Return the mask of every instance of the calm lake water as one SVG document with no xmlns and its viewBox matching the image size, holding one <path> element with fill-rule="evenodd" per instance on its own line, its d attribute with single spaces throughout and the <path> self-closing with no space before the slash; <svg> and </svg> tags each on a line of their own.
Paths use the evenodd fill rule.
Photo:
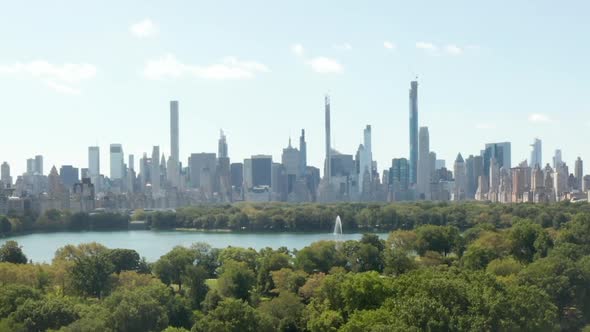
<svg viewBox="0 0 590 332">
<path fill-rule="evenodd" d="M 322 240 L 334 240 L 333 233 L 254 233 L 220 232 L 170 231 L 132 230 L 132 231 L 94 232 L 65 232 L 29 234 L 0 239 L 0 245 L 9 240 L 14 240 L 19 243 L 27 257 L 35 262 L 43 262 L 50 263 L 57 249 L 68 244 L 76 245 L 81 243 L 98 242 L 110 248 L 120 248 L 133 249 L 150 262 L 154 261 L 177 245 L 188 246 L 196 242 L 205 242 L 216 248 L 224 248 L 228 246 L 251 247 L 257 250 L 266 247 L 277 248 L 284 246 L 290 249 L 300 249 L 314 242 Z M 357 240 L 362 237 L 362 233 L 342 234 L 342 240 Z M 387 234 L 379 234 L 381 238 L 386 238 Z"/>
</svg>

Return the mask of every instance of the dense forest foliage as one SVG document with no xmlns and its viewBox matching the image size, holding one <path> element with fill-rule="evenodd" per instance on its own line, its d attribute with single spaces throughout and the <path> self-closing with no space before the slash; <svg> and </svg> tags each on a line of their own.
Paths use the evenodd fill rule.
<svg viewBox="0 0 590 332">
<path fill-rule="evenodd" d="M 33 231 L 64 231 L 128 229 L 130 220 L 145 220 L 151 229 L 172 229 L 177 228 L 207 230 L 222 229 L 236 231 L 265 231 L 270 232 L 299 231 L 329 231 L 333 229 L 335 216 L 341 215 L 344 231 L 379 232 L 387 232 L 395 230 L 410 230 L 422 225 L 447 225 L 456 227 L 462 231 L 484 222 L 499 228 L 509 227 L 517 218 L 529 219 L 543 227 L 553 227 L 557 229 L 576 214 L 585 212 L 590 213 L 590 203 L 571 203 L 566 201 L 554 204 L 495 204 L 476 202 L 455 203 L 435 202 L 389 203 L 286 204 L 282 203 L 256 204 L 252 203 L 240 203 L 229 205 L 208 205 L 180 208 L 175 211 L 152 211 L 136 210 L 132 214 L 107 212 L 91 213 L 71 213 L 67 211 L 49 210 L 39 216 L 28 215 L 22 216 L 0 216 L 0 236 Z"/>
<path fill-rule="evenodd" d="M 338 213 L 348 221 L 349 228 L 372 228 L 388 222 L 393 230 L 385 241 L 367 233 L 358 241 L 320 241 L 299 250 L 285 248 L 256 250 L 236 247 L 217 249 L 202 243 L 175 248 L 155 262 L 146 262 L 137 252 L 127 249 L 110 249 L 96 243 L 63 247 L 57 251 L 51 264 L 34 264 L 27 261 L 26 250 L 13 241 L 7 241 L 0 249 L 0 331 L 218 331 L 537 331 L 590 331 L 590 215 L 588 205 L 566 204 L 549 205 L 423 204 L 393 205 L 352 205 L 318 206 L 299 206 L 304 211 L 315 213 L 309 222 L 326 223 L 326 229 L 334 226 L 327 223 Z M 300 215 L 296 208 L 281 206 L 238 207 L 241 212 L 274 216 Z M 183 220 L 194 220 L 196 211 L 224 211 L 214 207 L 178 211 L 174 225 Z"/>
</svg>

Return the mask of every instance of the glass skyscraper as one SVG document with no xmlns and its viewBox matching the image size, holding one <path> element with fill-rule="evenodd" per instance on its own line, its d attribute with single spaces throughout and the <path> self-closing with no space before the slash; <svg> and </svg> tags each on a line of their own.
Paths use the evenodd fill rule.
<svg viewBox="0 0 590 332">
<path fill-rule="evenodd" d="M 418 81 L 411 81 L 411 87 L 409 93 L 409 99 L 410 121 L 409 125 L 410 139 L 410 148 L 409 173 L 410 183 L 413 184 L 417 183 L 418 150 Z"/>
</svg>

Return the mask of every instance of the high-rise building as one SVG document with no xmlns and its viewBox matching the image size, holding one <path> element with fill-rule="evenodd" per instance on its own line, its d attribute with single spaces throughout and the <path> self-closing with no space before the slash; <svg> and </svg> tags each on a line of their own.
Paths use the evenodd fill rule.
<svg viewBox="0 0 590 332">
<path fill-rule="evenodd" d="M 26 160 L 27 164 L 27 174 L 29 175 L 33 175 L 35 170 L 35 160 L 34 158 L 30 158 Z"/>
<path fill-rule="evenodd" d="M 161 176 L 160 155 L 160 151 L 159 146 L 153 146 L 152 153 L 152 157 L 151 170 L 150 175 L 151 173 L 151 183 L 153 192 L 159 191 L 161 188 Z"/>
<path fill-rule="evenodd" d="M 419 144 L 418 162 L 417 185 L 417 191 L 420 198 L 425 199 L 429 199 L 431 178 L 430 159 L 429 150 L 430 152 L 429 143 L 429 134 L 428 127 L 419 127 L 419 139 L 418 146 Z"/>
<path fill-rule="evenodd" d="M 252 188 L 253 187 L 252 174 L 252 159 L 247 158 L 249 159 L 244 159 L 243 168 L 243 177 L 244 189 L 248 190 Z"/>
<path fill-rule="evenodd" d="M 562 158 L 562 152 L 560 149 L 556 149 L 555 152 L 553 159 L 553 168 L 556 169 L 558 168 L 563 161 Z"/>
<path fill-rule="evenodd" d="M 459 152 L 455 161 L 454 165 L 454 169 L 453 171 L 455 179 L 453 200 L 458 201 L 465 199 L 466 187 L 466 172 L 465 163 L 463 158 Z"/>
<path fill-rule="evenodd" d="M 584 177 L 583 170 L 583 163 L 582 158 L 578 157 L 575 162 L 574 171 L 576 183 L 576 188 L 574 189 L 577 189 L 581 191 L 583 188 L 583 175 Z"/>
<path fill-rule="evenodd" d="M 300 160 L 299 158 L 300 165 L 299 176 L 302 177 L 306 174 L 305 173 L 307 165 L 307 147 L 305 137 L 305 130 L 303 129 L 302 128 L 299 142 L 299 146 Z"/>
<path fill-rule="evenodd" d="M 75 183 L 79 183 L 79 169 L 70 165 L 63 165 L 60 169 L 59 175 L 63 184 L 68 190 L 72 189 Z"/>
<path fill-rule="evenodd" d="M 193 153 L 190 157 L 189 163 L 190 173 L 190 186 L 193 188 L 202 188 L 208 186 L 211 179 L 210 177 L 215 173 L 217 161 L 216 154 L 214 153 Z"/>
<path fill-rule="evenodd" d="M 128 164 L 127 166 L 129 170 L 133 170 L 135 169 L 134 166 L 134 156 L 133 154 L 129 154 L 128 157 Z"/>
<path fill-rule="evenodd" d="M 389 184 L 391 188 L 392 198 L 393 201 L 404 200 L 410 199 L 408 193 L 410 184 L 409 169 L 409 161 L 405 158 L 401 158 L 397 159 L 392 159 L 392 166 L 389 171 Z"/>
<path fill-rule="evenodd" d="M 412 81 L 409 92 L 409 109 L 410 115 L 409 119 L 410 147 L 410 157 L 409 161 L 410 167 L 410 184 L 417 184 L 418 154 L 418 81 Z"/>
<path fill-rule="evenodd" d="M 110 176 L 111 180 L 115 180 L 122 179 L 124 174 L 124 156 L 122 146 L 121 144 L 110 144 Z"/>
<path fill-rule="evenodd" d="M 326 94 L 325 99 L 325 158 L 324 173 L 324 177 L 328 183 L 330 182 L 331 174 L 330 175 L 331 167 L 331 125 L 330 102 L 330 98 Z"/>
<path fill-rule="evenodd" d="M 251 157 L 252 173 L 252 187 L 268 186 L 272 186 L 272 156 L 268 155 L 254 155 Z"/>
<path fill-rule="evenodd" d="M 231 183 L 232 187 L 237 188 L 242 188 L 243 184 L 243 164 L 241 163 L 233 163 L 230 165 L 231 175 Z"/>
<path fill-rule="evenodd" d="M 533 168 L 537 165 L 540 167 L 544 166 L 543 165 L 542 160 L 542 142 L 539 138 L 535 138 L 533 144 L 531 144 L 531 156 L 529 161 L 529 165 L 532 169 Z"/>
<path fill-rule="evenodd" d="M 500 169 L 501 168 L 504 168 L 508 170 L 511 168 L 511 142 L 501 142 L 499 143 L 489 143 L 485 145 L 485 149 L 482 154 L 483 160 L 483 170 L 484 174 L 489 174 L 491 161 L 494 158 Z"/>
<path fill-rule="evenodd" d="M 43 156 L 41 155 L 37 155 L 36 157 L 35 155 L 34 169 L 34 173 L 37 174 L 42 175 L 44 174 L 43 169 Z"/>
<path fill-rule="evenodd" d="M 100 174 L 100 150 L 98 146 L 90 146 L 88 149 L 88 171 L 91 178 L 98 177 Z"/>
<path fill-rule="evenodd" d="M 12 178 L 10 174 L 10 167 L 8 163 L 4 161 L 0 167 L 0 180 L 3 184 L 5 186 L 12 186 Z"/>
<path fill-rule="evenodd" d="M 170 155 L 174 161 L 178 163 L 180 161 L 179 156 L 179 105 L 178 101 L 170 101 L 170 129 L 171 141 L 170 139 L 171 148 Z"/>
<path fill-rule="evenodd" d="M 227 143 L 226 136 L 223 131 L 224 130 L 220 130 L 220 137 L 218 141 L 218 157 L 221 158 L 228 158 L 228 147 Z"/>
<path fill-rule="evenodd" d="M 288 147 L 284 148 L 282 154 L 281 158 L 281 162 L 284 168 L 287 183 L 287 193 L 292 192 L 296 181 L 299 176 L 301 164 L 300 161 L 301 156 L 300 152 L 297 148 L 293 148 L 291 144 L 291 139 L 289 139 Z"/>
<path fill-rule="evenodd" d="M 367 125 L 363 132 L 363 144 L 359 148 L 359 163 L 358 186 L 359 192 L 363 192 L 365 190 L 365 186 L 370 186 L 372 175 L 372 166 L 371 127 L 370 125 Z M 369 183 L 365 184 L 365 178 L 369 179 Z"/>
</svg>

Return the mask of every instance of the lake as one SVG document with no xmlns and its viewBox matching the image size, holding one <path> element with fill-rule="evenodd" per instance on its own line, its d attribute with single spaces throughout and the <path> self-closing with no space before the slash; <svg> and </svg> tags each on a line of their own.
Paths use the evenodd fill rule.
<svg viewBox="0 0 590 332">
<path fill-rule="evenodd" d="M 231 232 L 181 231 L 167 231 L 133 230 L 127 231 L 97 232 L 93 231 L 83 232 L 64 232 L 27 234 L 0 239 L 0 245 L 9 240 L 14 240 L 19 243 L 27 257 L 35 262 L 43 262 L 50 263 L 57 249 L 68 244 L 77 244 L 93 242 L 98 242 L 110 248 L 120 248 L 133 249 L 146 258 L 149 262 L 153 262 L 176 246 L 188 246 L 196 242 L 205 242 L 216 248 L 224 248 L 228 246 L 250 247 L 258 250 L 265 247 L 277 248 L 284 246 L 290 249 L 300 249 L 314 242 L 322 240 L 333 240 L 335 236 L 331 233 L 255 233 Z M 340 239 L 345 240 L 357 240 L 362 237 L 362 233 L 344 233 Z M 382 238 L 386 238 L 387 234 L 378 234 Z"/>
</svg>

